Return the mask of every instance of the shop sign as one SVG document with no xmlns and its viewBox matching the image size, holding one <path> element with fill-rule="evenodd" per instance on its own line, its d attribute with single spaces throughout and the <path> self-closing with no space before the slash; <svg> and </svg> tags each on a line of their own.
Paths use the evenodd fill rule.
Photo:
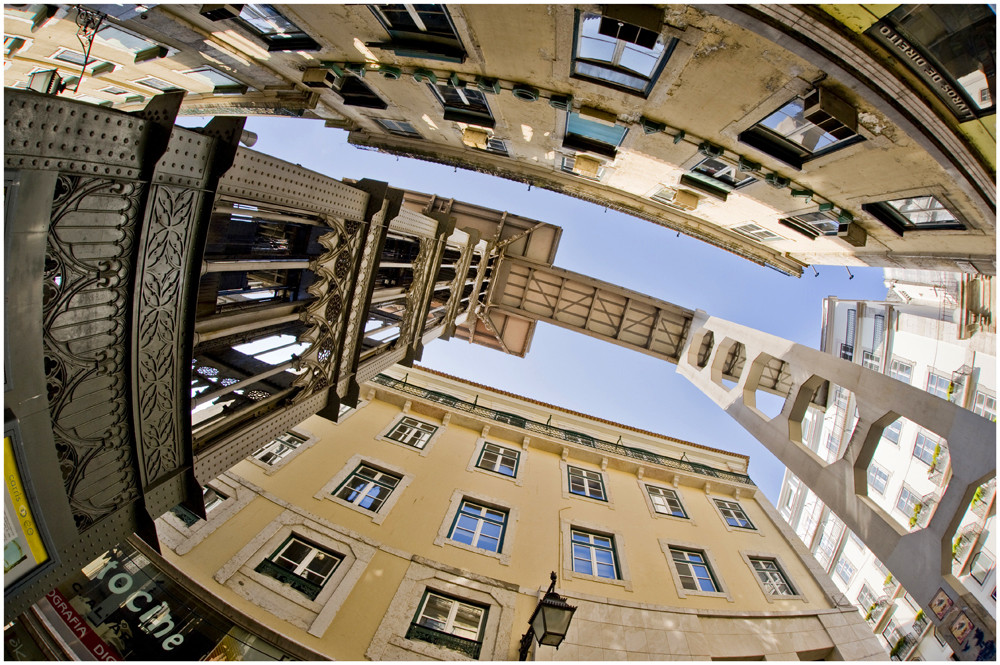
<svg viewBox="0 0 1000 665">
<path fill-rule="evenodd" d="M 53 607 L 65 624 L 95 658 L 100 661 L 120 661 L 121 657 L 117 652 L 103 641 L 90 627 L 58 589 L 54 589 L 45 595 L 49 604 Z"/>
<path fill-rule="evenodd" d="M 81 621 L 125 660 L 197 660 L 208 654 L 233 624 L 211 611 L 155 568 L 148 559 L 126 544 L 115 548 L 84 569 L 83 582 L 74 584 L 72 591 L 63 589 L 71 597 L 67 602 L 75 612 L 59 612 L 69 627 L 77 632 Z"/>
<path fill-rule="evenodd" d="M 963 95 L 953 83 L 950 76 L 940 71 L 917 47 L 908 41 L 890 24 L 884 20 L 878 22 L 868 29 L 865 34 L 879 42 L 893 52 L 914 71 L 919 74 L 938 95 L 945 102 L 949 105 L 960 121 L 972 120 L 977 117 L 976 113 L 970 106 Z"/>
<path fill-rule="evenodd" d="M 4 508 L 4 585 L 5 589 L 49 559 L 24 488 L 14 452 L 14 441 L 11 435 L 4 434 L 4 471 L 5 485 Z"/>
</svg>

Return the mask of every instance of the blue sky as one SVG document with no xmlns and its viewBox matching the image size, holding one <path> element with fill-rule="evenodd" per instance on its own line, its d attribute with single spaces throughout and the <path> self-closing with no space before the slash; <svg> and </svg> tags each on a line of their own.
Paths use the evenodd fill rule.
<svg viewBox="0 0 1000 665">
<path fill-rule="evenodd" d="M 797 279 L 760 266 L 699 241 L 647 222 L 566 196 L 487 175 L 351 147 L 343 130 L 325 128 L 323 121 L 282 118 L 249 118 L 245 127 L 258 134 L 257 150 L 336 178 L 373 178 L 395 186 L 467 201 L 547 222 L 564 228 L 555 265 L 693 309 L 816 348 L 819 344 L 822 299 L 827 296 L 882 300 L 886 294 L 881 269 L 852 268 L 853 280 L 843 266 L 821 266 Z M 765 448 L 676 371 L 671 363 L 539 322 L 527 358 L 521 359 L 458 340 L 428 344 L 420 364 L 443 372 L 581 412 L 709 446 L 750 455 L 750 475 L 773 504 L 777 499 L 784 467 Z M 184 125 L 201 124 L 187 117 Z"/>
</svg>

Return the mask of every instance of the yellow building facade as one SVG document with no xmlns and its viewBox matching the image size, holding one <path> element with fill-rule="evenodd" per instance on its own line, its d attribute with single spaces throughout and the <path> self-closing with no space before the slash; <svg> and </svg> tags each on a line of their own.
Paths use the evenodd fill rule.
<svg viewBox="0 0 1000 665">
<path fill-rule="evenodd" d="M 392 368 L 367 384 L 356 409 L 343 409 L 338 423 L 314 416 L 207 484 L 208 520 L 186 521 L 180 512 L 166 514 L 157 522 L 166 567 L 175 569 L 197 595 L 213 596 L 245 625 L 255 625 L 314 654 L 339 660 L 516 659 L 519 639 L 552 571 L 558 575 L 556 590 L 578 609 L 562 647 L 534 647 L 531 657 L 538 660 L 793 659 L 884 659 L 886 655 L 851 604 L 837 593 L 746 474 L 747 457 L 599 420 L 426 370 Z"/>
</svg>

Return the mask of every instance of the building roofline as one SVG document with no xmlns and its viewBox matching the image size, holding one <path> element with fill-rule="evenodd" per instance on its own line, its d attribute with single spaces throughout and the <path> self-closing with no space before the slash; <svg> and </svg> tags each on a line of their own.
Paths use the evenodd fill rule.
<svg viewBox="0 0 1000 665">
<path fill-rule="evenodd" d="M 503 396 L 518 399 L 542 407 L 559 411 L 566 414 L 582 418 L 656 438 L 742 459 L 748 464 L 750 459 L 748 455 L 720 449 L 635 427 L 569 409 L 475 382 L 421 365 L 414 364 L 413 368 L 476 388 L 487 390 Z"/>
</svg>

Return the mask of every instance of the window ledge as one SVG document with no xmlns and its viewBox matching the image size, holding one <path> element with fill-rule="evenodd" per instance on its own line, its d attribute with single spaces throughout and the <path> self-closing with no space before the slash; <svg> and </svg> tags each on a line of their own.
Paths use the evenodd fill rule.
<svg viewBox="0 0 1000 665">
<path fill-rule="evenodd" d="M 510 554 L 499 553 L 486 550 L 454 540 L 450 538 L 443 539 L 439 537 L 434 539 L 434 544 L 438 546 L 448 545 L 477 554 L 497 559 L 501 565 L 510 565 Z"/>
<path fill-rule="evenodd" d="M 599 583 L 608 584 L 618 586 L 623 588 L 627 591 L 632 591 L 633 587 L 632 582 L 628 580 L 616 579 L 612 579 L 580 573 L 572 570 L 567 571 L 568 576 L 574 579 L 587 580 Z"/>
</svg>

